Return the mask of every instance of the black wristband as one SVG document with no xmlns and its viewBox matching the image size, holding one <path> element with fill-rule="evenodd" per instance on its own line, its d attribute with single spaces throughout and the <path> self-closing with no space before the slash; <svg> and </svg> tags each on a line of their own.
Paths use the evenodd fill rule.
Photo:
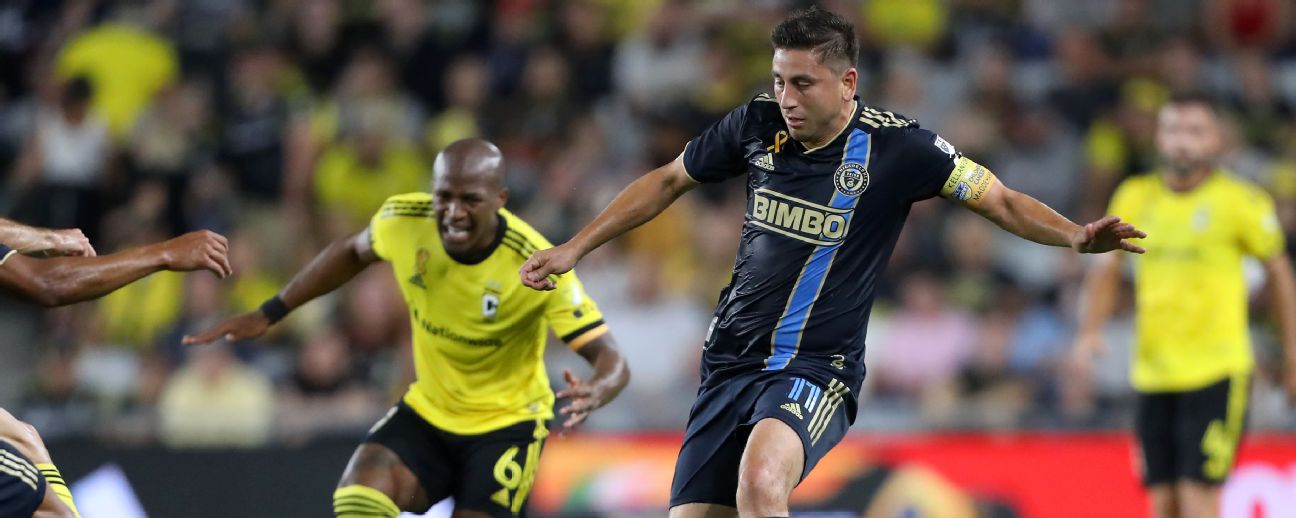
<svg viewBox="0 0 1296 518">
<path fill-rule="evenodd" d="M 266 317 L 272 325 L 276 323 L 284 318 L 290 311 L 288 307 L 280 297 L 276 295 L 263 303 L 259 309 Z"/>
</svg>

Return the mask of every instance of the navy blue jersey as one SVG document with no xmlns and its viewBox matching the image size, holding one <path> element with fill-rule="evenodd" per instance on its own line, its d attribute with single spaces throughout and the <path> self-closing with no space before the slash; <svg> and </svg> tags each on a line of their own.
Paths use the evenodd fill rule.
<svg viewBox="0 0 1296 518">
<path fill-rule="evenodd" d="M 747 212 L 732 278 L 722 293 L 706 341 L 702 369 L 705 385 L 751 370 L 806 369 L 843 380 L 855 392 L 863 381 L 866 328 L 878 281 L 893 250 L 912 203 L 940 194 L 960 158 L 949 144 L 911 120 L 855 102 L 856 111 L 847 127 L 823 148 L 809 149 L 790 138 L 777 102 L 764 94 L 735 109 L 687 144 L 682 159 L 688 175 L 698 182 L 717 182 L 745 174 L 748 194 Z M 952 196 L 966 197 L 968 185 L 956 185 L 961 191 Z"/>
</svg>

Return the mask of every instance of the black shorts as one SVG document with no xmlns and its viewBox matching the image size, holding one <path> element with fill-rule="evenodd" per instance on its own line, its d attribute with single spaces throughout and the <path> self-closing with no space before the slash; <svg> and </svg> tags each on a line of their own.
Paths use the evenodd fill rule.
<svg viewBox="0 0 1296 518">
<path fill-rule="evenodd" d="M 746 373 L 708 387 L 704 383 L 690 412 L 685 438 L 676 462 L 670 502 L 671 507 L 689 503 L 706 503 L 735 506 L 740 462 L 750 433 L 755 424 L 765 418 L 775 418 L 789 425 L 800 436 L 805 457 L 801 478 L 805 477 L 825 454 L 843 438 L 849 426 L 848 410 L 854 406 L 853 396 L 847 386 L 835 379 L 809 376 L 784 370 Z"/>
<path fill-rule="evenodd" d="M 0 517 L 20 517 L 24 518 L 32 516 L 42 503 L 47 489 L 46 481 L 30 460 L 13 446 L 4 440 L 0 440 Z"/>
<path fill-rule="evenodd" d="M 477 511 L 500 517 L 525 516 L 525 501 L 532 487 L 544 440 L 548 433 L 548 421 L 526 421 L 478 435 L 459 435 L 437 428 L 401 401 L 371 431 L 365 442 L 379 444 L 393 451 L 418 479 L 432 505 L 449 496 L 454 498 L 456 508 Z"/>
<path fill-rule="evenodd" d="M 1135 429 L 1141 452 L 1143 481 L 1146 486 L 1174 483 L 1179 480 L 1190 480 L 1213 484 L 1223 483 L 1232 468 L 1245 424 L 1250 378 L 1245 375 L 1237 375 L 1196 390 L 1177 392 L 1138 393 Z"/>
</svg>

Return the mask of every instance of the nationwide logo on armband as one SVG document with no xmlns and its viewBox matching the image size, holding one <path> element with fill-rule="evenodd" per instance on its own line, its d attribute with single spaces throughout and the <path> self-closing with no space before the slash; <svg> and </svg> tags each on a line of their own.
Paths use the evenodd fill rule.
<svg viewBox="0 0 1296 518">
<path fill-rule="evenodd" d="M 748 220 L 755 225 L 792 238 L 812 244 L 828 246 L 837 244 L 843 241 L 847 234 L 850 211 L 821 205 L 763 188 L 754 191 L 748 213 Z"/>
</svg>

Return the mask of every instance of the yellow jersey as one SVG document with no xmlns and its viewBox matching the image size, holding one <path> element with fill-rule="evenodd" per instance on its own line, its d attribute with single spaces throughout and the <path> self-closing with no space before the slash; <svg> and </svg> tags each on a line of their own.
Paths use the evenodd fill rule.
<svg viewBox="0 0 1296 518">
<path fill-rule="evenodd" d="M 1249 373 L 1254 366 L 1248 329 L 1247 291 L 1243 273 L 1244 255 L 1266 260 L 1284 249 L 1284 240 L 1270 196 L 1254 185 L 1222 171 L 1216 171 L 1190 192 L 1173 192 L 1157 173 L 1128 178 L 1115 191 L 1109 212 L 1147 232 L 1144 255 L 1134 255 L 1136 314 L 1132 383 L 1137 390 L 1148 392 L 1194 390 L 1232 375 Z"/>
<path fill-rule="evenodd" d="M 499 211 L 500 228 L 493 253 L 477 264 L 463 264 L 448 256 L 442 245 L 429 193 L 410 193 L 389 197 L 372 219 L 369 228 L 373 250 L 381 258 L 390 262 L 410 312 L 417 378 L 403 397 L 405 402 L 435 427 L 461 435 L 481 434 L 523 421 L 552 418 L 554 398 L 542 358 L 549 328 L 574 351 L 608 331 L 596 304 L 588 297 L 574 272 L 559 276 L 556 291 L 536 291 L 522 285 L 517 271 L 533 251 L 552 246 L 536 230 L 506 210 Z"/>
</svg>

